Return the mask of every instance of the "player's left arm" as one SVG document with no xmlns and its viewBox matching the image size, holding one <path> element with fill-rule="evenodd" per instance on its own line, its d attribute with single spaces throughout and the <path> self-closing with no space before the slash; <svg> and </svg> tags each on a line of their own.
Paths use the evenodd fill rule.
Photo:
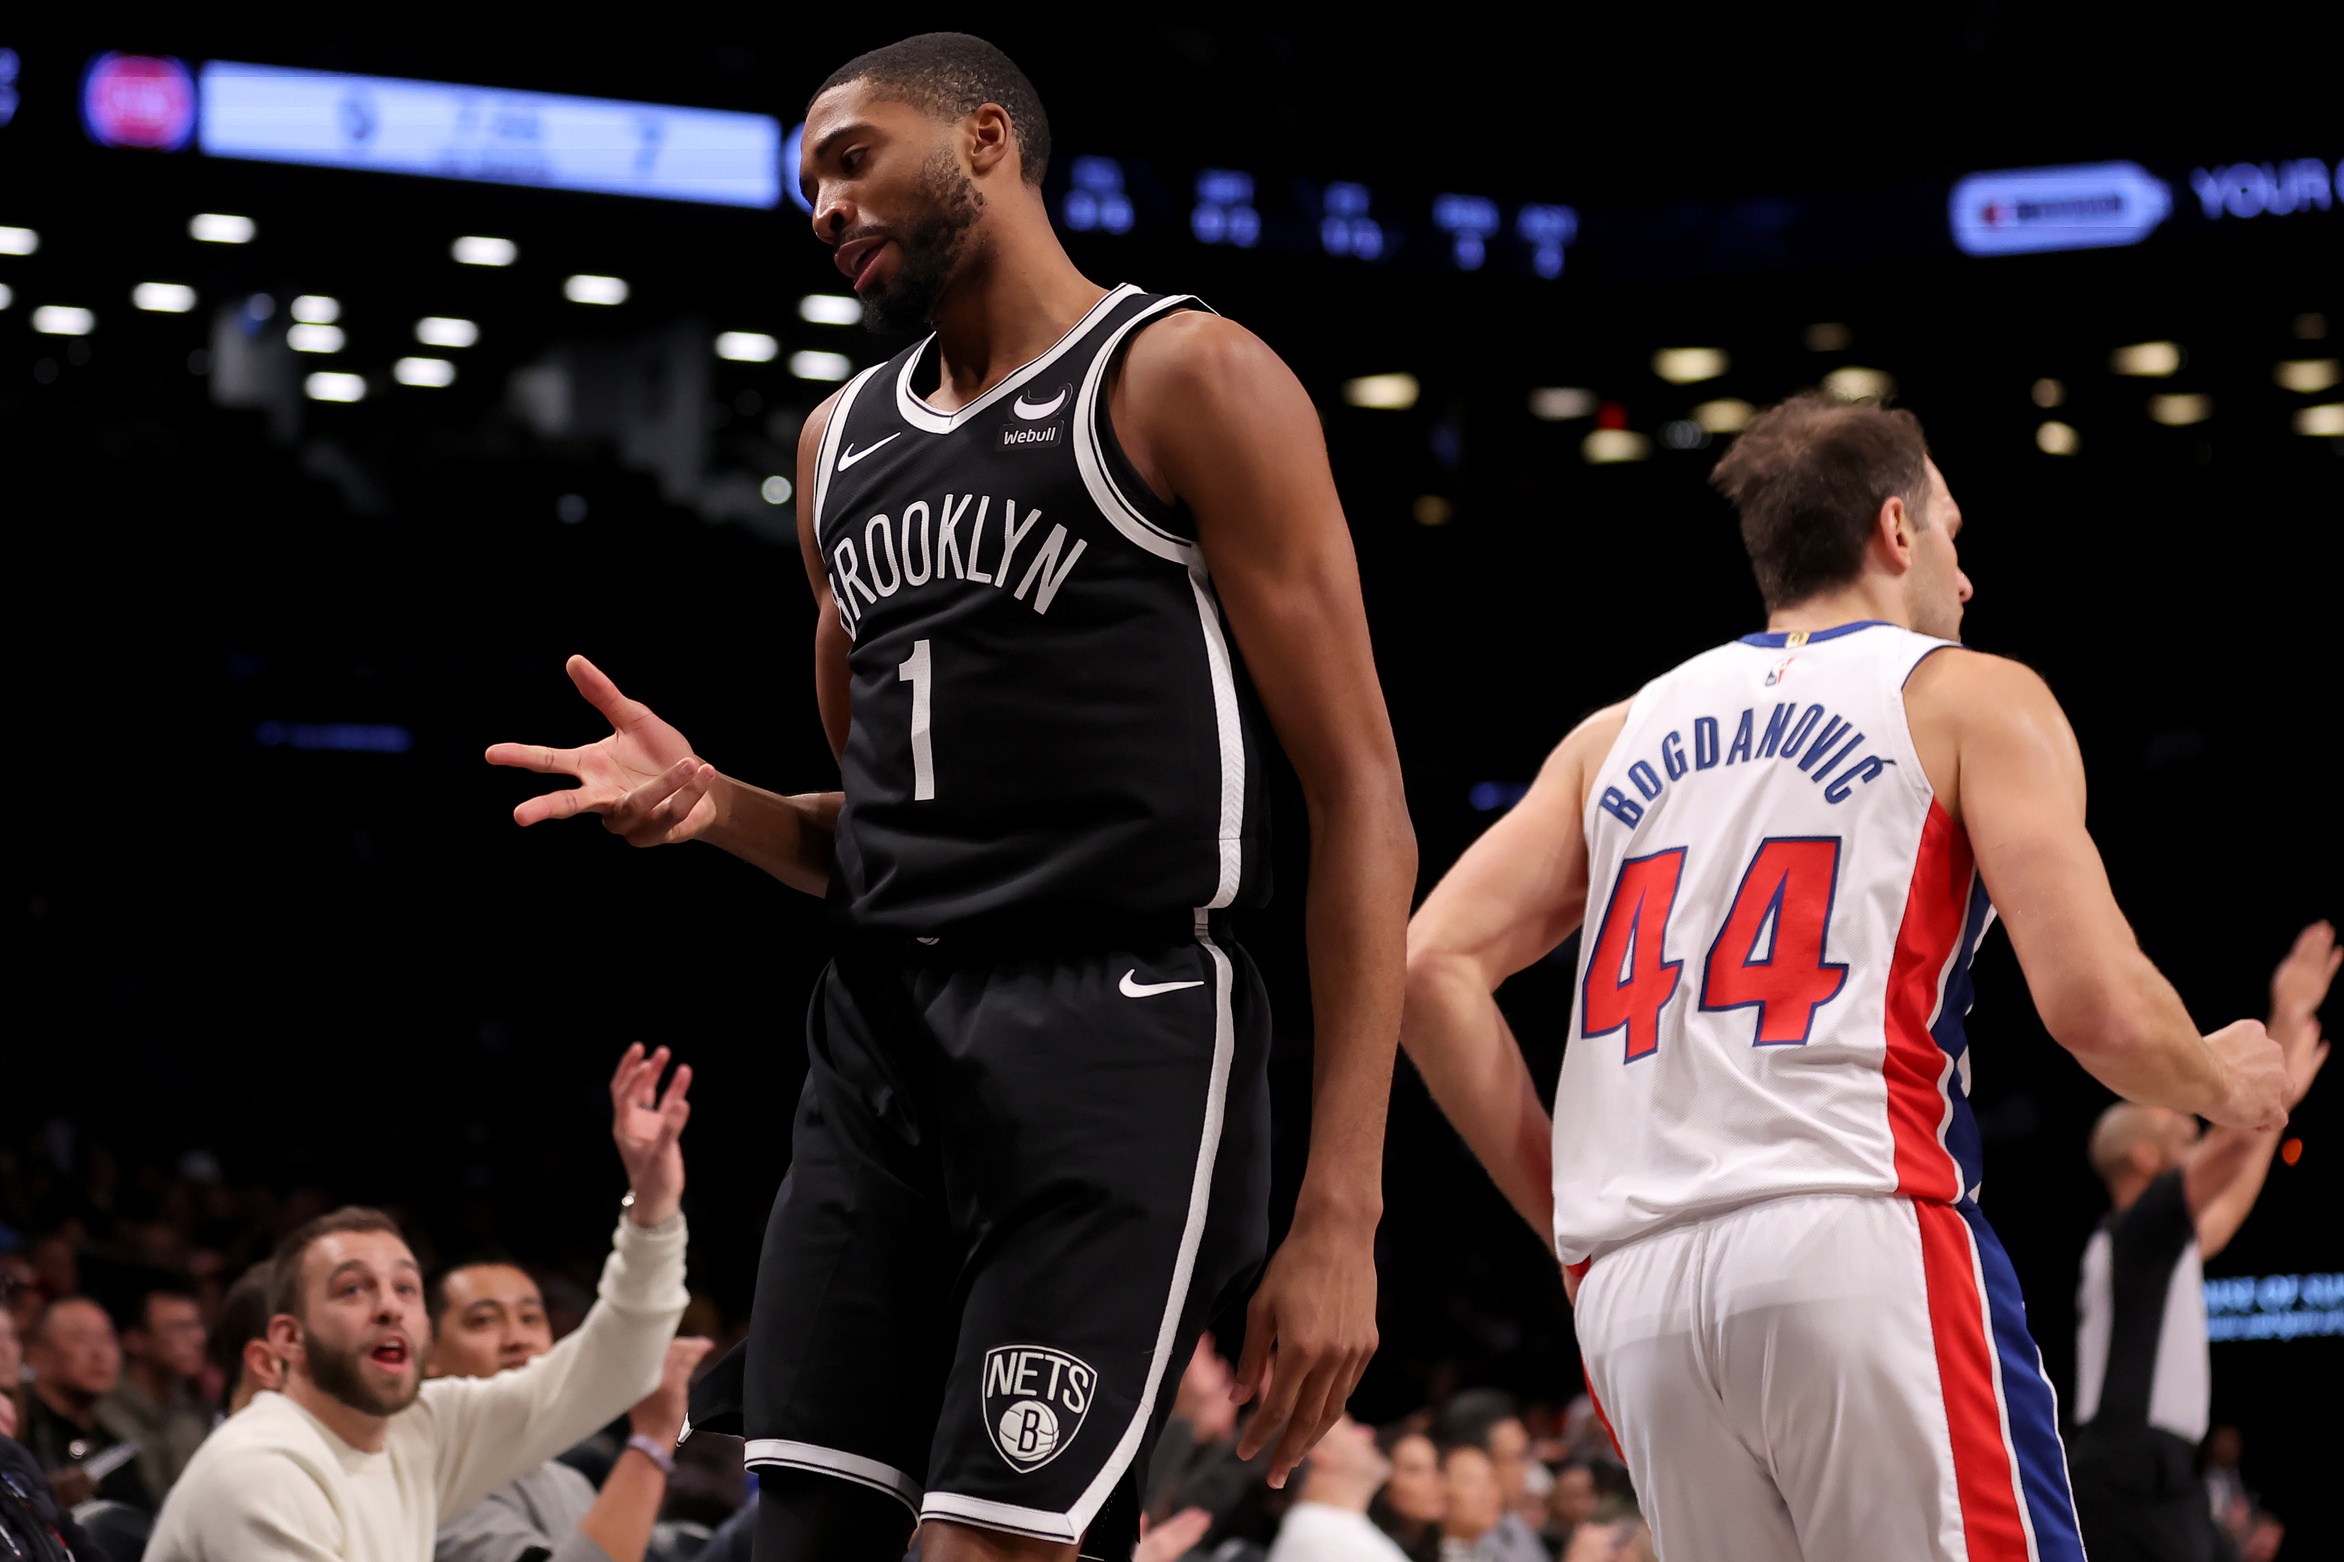
<svg viewBox="0 0 2344 1562">
<path fill-rule="evenodd" d="M 1236 1394 L 1261 1400 L 1240 1447 L 1247 1456 L 1273 1443 L 1271 1484 L 1283 1485 L 1286 1474 L 1338 1417 L 1376 1345 L 1373 1235 L 1381 1213 L 1382 1143 L 1402 1001 L 1407 917 L 1417 857 L 1393 735 L 1375 668 L 1354 553 L 1312 401 L 1287 366 L 1253 334 L 1216 316 L 1186 312 L 1161 321 L 1137 337 L 1109 401 L 1115 429 L 1129 457 L 1158 492 L 1188 504 L 1215 590 L 1265 710 L 1302 784 L 1311 830 L 1306 931 L 1315 1022 L 1311 1147 L 1291 1231 L 1266 1271 L 1250 1310 Z"/>
<path fill-rule="evenodd" d="M 2184 1193 L 2193 1218 L 2202 1257 L 2211 1258 L 2227 1245 L 2250 1213 L 2264 1184 L 2281 1130 L 2214 1127 L 2191 1153 L 2184 1175 Z M 2317 1012 L 2344 957 L 2332 926 L 2324 920 L 2305 928 L 2272 976 L 2268 1033 L 2283 1046 L 2290 1082 L 2289 1109 L 2303 1098 L 2328 1054 L 2330 1045 L 2323 1040 Z"/>
</svg>

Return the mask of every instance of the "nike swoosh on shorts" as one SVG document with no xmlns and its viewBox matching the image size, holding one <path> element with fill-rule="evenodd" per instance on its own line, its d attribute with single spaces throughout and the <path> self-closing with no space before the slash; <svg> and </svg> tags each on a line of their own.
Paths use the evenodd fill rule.
<svg viewBox="0 0 2344 1562">
<path fill-rule="evenodd" d="M 1125 996 L 1131 998 L 1141 998 L 1181 989 L 1200 987 L 1204 985 L 1203 980 L 1190 980 L 1153 983 L 1141 983 L 1136 981 L 1136 968 L 1126 971 L 1119 983 L 1119 991 Z"/>
</svg>

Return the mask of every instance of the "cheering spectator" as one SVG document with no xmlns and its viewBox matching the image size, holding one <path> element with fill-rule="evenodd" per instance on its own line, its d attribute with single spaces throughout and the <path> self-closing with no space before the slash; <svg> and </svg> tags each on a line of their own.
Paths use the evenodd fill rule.
<svg viewBox="0 0 2344 1562">
<path fill-rule="evenodd" d="M 435 1546 L 436 1562 L 516 1562 L 535 1557 L 554 1562 L 641 1562 L 667 1490 L 693 1371 L 712 1346 L 705 1338 L 679 1338 L 669 1343 L 660 1387 L 630 1411 L 631 1433 L 598 1494 L 583 1474 L 555 1459 L 517 1476 L 441 1526 Z M 510 1263 L 486 1262 L 460 1266 L 443 1275 L 429 1292 L 434 1340 L 429 1361 L 432 1376 L 487 1377 L 543 1357 L 555 1344 L 538 1286 L 525 1271 Z"/>
<path fill-rule="evenodd" d="M 1369 1516 L 1412 1562 L 1437 1562 L 1440 1546 L 1440 1524 L 1447 1507 L 1446 1481 L 1437 1447 L 1429 1436 L 1407 1421 L 1383 1429 L 1377 1441 L 1392 1470 L 1385 1484 L 1370 1503 Z"/>
<path fill-rule="evenodd" d="M 1268 1562 L 1409 1562 L 1405 1553 L 1367 1517 L 1370 1503 L 1392 1474 L 1392 1465 L 1377 1446 L 1372 1430 L 1343 1416 L 1306 1457 L 1297 1500 L 1284 1516 Z"/>
<path fill-rule="evenodd" d="M 1498 1489 L 1499 1512 L 1477 1541 L 1477 1555 L 1485 1562 L 1550 1562 L 1534 1527 L 1521 1516 L 1527 1482 L 1529 1436 L 1512 1397 L 1497 1389 L 1474 1389 L 1454 1395 L 1435 1425 L 1435 1434 L 1442 1445 L 1452 1448 L 1471 1446 L 1487 1456 Z"/>
<path fill-rule="evenodd" d="M 144 1484 L 157 1499 L 166 1494 L 210 1429 L 212 1417 L 196 1385 L 205 1361 L 206 1330 L 195 1296 L 177 1285 L 149 1289 L 140 1300 L 138 1313 L 122 1332 L 121 1346 L 127 1364 L 118 1383 L 97 1405 L 98 1422 L 125 1442 L 138 1444 L 137 1460 Z"/>
<path fill-rule="evenodd" d="M 260 1394 L 203 1445 L 164 1504 L 145 1562 L 428 1562 L 442 1512 L 461 1512 L 642 1399 L 660 1382 L 668 1344 L 688 1299 L 683 1282 L 686 1232 L 679 1206 L 685 1171 L 677 1139 L 688 1115 L 689 1067 L 680 1068 L 663 1097 L 657 1088 L 670 1056 L 664 1047 L 646 1057 L 640 1045 L 629 1048 L 612 1080 L 613 1131 L 632 1189 L 601 1278 L 598 1301 L 576 1332 L 525 1367 L 490 1378 L 421 1379 L 428 1325 L 419 1268 L 393 1221 L 374 1210 L 346 1209 L 315 1219 L 287 1238 L 272 1261 L 270 1340 L 287 1365 L 284 1389 Z"/>
<path fill-rule="evenodd" d="M 262 1263 L 249 1271 L 224 1294 L 208 1343 L 212 1365 L 221 1380 L 222 1412 L 229 1417 L 243 1410 L 260 1391 L 283 1389 L 284 1363 L 269 1342 L 269 1267 Z"/>
<path fill-rule="evenodd" d="M 118 1385 L 122 1354 L 112 1322 L 103 1308 L 86 1297 L 69 1296 L 50 1303 L 35 1321 L 27 1353 L 33 1372 L 21 1440 L 47 1472 L 59 1502 L 69 1508 L 100 1497 L 152 1513 L 156 1503 L 137 1466 L 137 1448 L 100 1424 L 97 1413 L 100 1400 Z"/>
</svg>

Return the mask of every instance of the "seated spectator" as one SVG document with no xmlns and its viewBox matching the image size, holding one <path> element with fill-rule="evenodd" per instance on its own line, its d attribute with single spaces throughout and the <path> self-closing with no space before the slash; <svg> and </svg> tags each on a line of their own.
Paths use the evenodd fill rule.
<svg viewBox="0 0 2344 1562">
<path fill-rule="evenodd" d="M 1487 1455 L 1498 1489 L 1499 1513 L 1477 1541 L 1477 1555 L 1484 1562 L 1551 1562 L 1535 1528 L 1520 1516 L 1526 1494 L 1529 1436 L 1512 1397 L 1496 1389 L 1473 1389 L 1454 1395 L 1433 1428 L 1440 1444 L 1448 1448 L 1473 1447 Z"/>
<path fill-rule="evenodd" d="M 554 1562 L 641 1562 L 662 1508 L 694 1370 L 713 1344 L 705 1338 L 679 1338 L 669 1343 L 660 1387 L 629 1411 L 631 1433 L 598 1494 L 584 1475 L 557 1459 L 525 1472 L 443 1523 L 435 1545 L 436 1562 L 516 1562 L 539 1556 Z M 554 1341 L 538 1286 L 525 1271 L 510 1263 L 482 1262 L 452 1268 L 428 1289 L 433 1339 L 429 1360 L 431 1377 L 486 1377 L 527 1364 L 551 1351 Z"/>
<path fill-rule="evenodd" d="M 686 1230 L 679 1206 L 685 1172 L 677 1138 L 688 1115 L 689 1067 L 680 1068 L 663 1098 L 656 1089 L 670 1055 L 630 1047 L 612 1079 L 613 1133 L 632 1185 L 591 1312 L 577 1331 L 525 1367 L 490 1378 L 421 1379 L 429 1326 L 418 1265 L 394 1222 L 375 1210 L 343 1209 L 311 1221 L 287 1238 L 271 1262 L 270 1341 L 287 1365 L 283 1391 L 262 1393 L 203 1444 L 164 1504 L 145 1562 L 429 1562 L 442 1513 L 461 1512 L 645 1397 L 661 1380 L 667 1346 L 688 1299 L 683 1283 Z"/>
<path fill-rule="evenodd" d="M 1442 1460 L 1447 1499 L 1440 1527 L 1441 1538 L 1439 1555 L 1443 1562 L 1493 1562 L 1494 1553 L 1484 1549 L 1482 1543 L 1496 1528 L 1504 1512 L 1501 1491 L 1492 1460 L 1484 1450 L 1470 1443 L 1451 1448 Z"/>
<path fill-rule="evenodd" d="M 243 1410 L 259 1392 L 283 1389 L 285 1367 L 267 1337 L 270 1314 L 267 1264 L 260 1264 L 248 1271 L 224 1295 L 208 1341 L 209 1354 L 222 1382 L 222 1416 L 232 1416 Z"/>
<path fill-rule="evenodd" d="M 1343 1416 L 1309 1453 L 1302 1471 L 1298 1497 L 1283 1517 L 1268 1562 L 1407 1562 L 1407 1555 L 1367 1517 L 1370 1503 L 1392 1474 L 1392 1465 L 1377 1446 L 1372 1430 Z"/>
<path fill-rule="evenodd" d="M 1378 1435 L 1378 1445 L 1391 1466 L 1391 1474 L 1368 1508 L 1369 1516 L 1413 1562 L 1437 1562 L 1440 1544 L 1440 1522 L 1447 1508 L 1447 1490 L 1438 1450 L 1429 1436 L 1406 1421 L 1386 1428 Z"/>
<path fill-rule="evenodd" d="M 126 1366 L 116 1387 L 98 1403 L 98 1421 L 123 1441 L 138 1444 L 138 1464 L 143 1481 L 157 1500 L 166 1494 L 211 1428 L 212 1416 L 196 1385 L 205 1363 L 206 1329 L 194 1294 L 176 1285 L 149 1289 L 139 1301 L 137 1314 L 123 1329 L 121 1343 Z"/>
<path fill-rule="evenodd" d="M 156 1504 L 136 1462 L 137 1448 L 100 1424 L 97 1413 L 100 1400 L 115 1388 L 121 1376 L 121 1352 L 112 1321 L 104 1309 L 87 1297 L 69 1296 L 50 1303 L 35 1321 L 27 1354 L 33 1371 L 21 1441 L 42 1465 L 61 1504 L 69 1508 L 94 1498 L 118 1501 L 151 1514 Z"/>
<path fill-rule="evenodd" d="M 1546 1518 L 1540 1536 L 1554 1556 L 1567 1554 L 1574 1533 L 1594 1517 L 1600 1496 L 1593 1467 L 1584 1460 L 1573 1457 L 1563 1461 L 1553 1471 L 1553 1485 L 1548 1495 Z"/>
</svg>

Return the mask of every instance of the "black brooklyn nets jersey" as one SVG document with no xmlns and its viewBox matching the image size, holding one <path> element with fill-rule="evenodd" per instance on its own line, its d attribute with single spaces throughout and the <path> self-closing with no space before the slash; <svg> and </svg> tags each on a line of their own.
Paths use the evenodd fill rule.
<svg viewBox="0 0 2344 1562">
<path fill-rule="evenodd" d="M 851 705 L 833 900 L 855 928 L 922 935 L 978 926 L 1057 926 L 1250 904 L 1267 840 L 1250 690 L 1184 509 L 1161 502 L 1119 448 L 1107 409 L 1110 375 L 1136 331 L 1195 300 L 1114 289 L 1052 348 L 958 411 L 938 412 L 921 397 L 939 378 L 933 337 L 855 378 L 838 394 L 819 450 L 812 517 L 839 617 L 851 640 Z"/>
</svg>

